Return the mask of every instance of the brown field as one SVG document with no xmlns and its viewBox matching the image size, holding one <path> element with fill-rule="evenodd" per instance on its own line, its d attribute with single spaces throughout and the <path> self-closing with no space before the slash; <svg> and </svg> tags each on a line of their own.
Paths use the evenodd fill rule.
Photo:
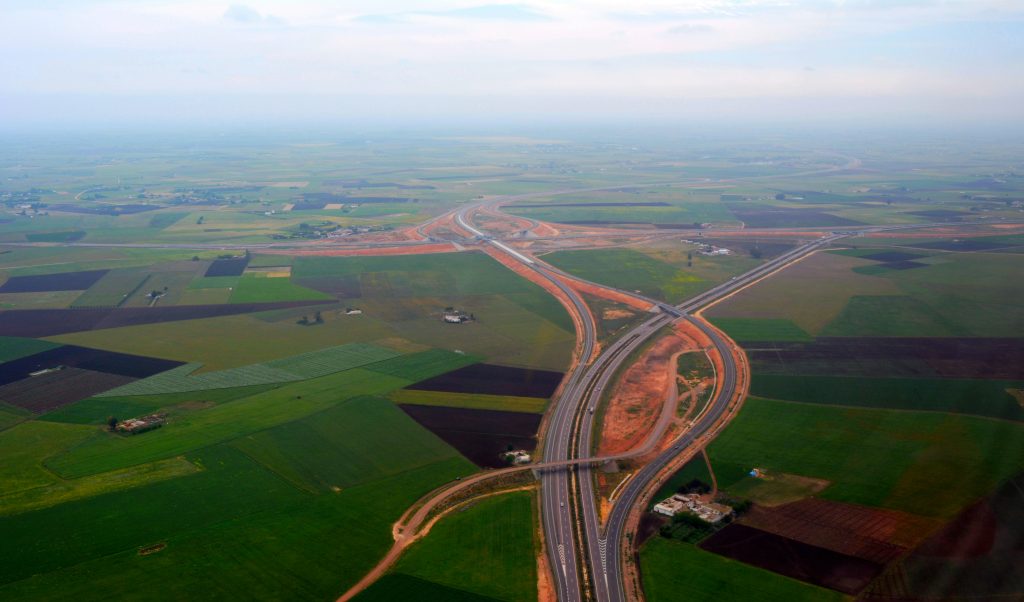
<svg viewBox="0 0 1024 602">
<path fill-rule="evenodd" d="M 24 379 L 0 386 L 0 398 L 5 402 L 28 410 L 37 414 L 47 412 L 107 390 L 132 382 L 137 379 L 131 377 L 70 367 Z"/>
<path fill-rule="evenodd" d="M 938 521 L 901 512 L 813 498 L 809 498 L 772 508 L 756 505 L 738 522 L 752 527 L 811 545 L 885 565 L 910 548 L 916 545 L 938 526 Z"/>
</svg>

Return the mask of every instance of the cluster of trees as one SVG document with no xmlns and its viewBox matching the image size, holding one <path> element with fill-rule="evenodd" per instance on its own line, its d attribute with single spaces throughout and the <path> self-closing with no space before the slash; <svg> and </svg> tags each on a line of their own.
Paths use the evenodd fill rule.
<svg viewBox="0 0 1024 602">
<path fill-rule="evenodd" d="M 297 322 L 297 324 L 305 326 L 315 324 L 323 324 L 324 320 L 320 311 L 317 311 L 312 322 L 307 315 L 303 315 Z"/>
</svg>

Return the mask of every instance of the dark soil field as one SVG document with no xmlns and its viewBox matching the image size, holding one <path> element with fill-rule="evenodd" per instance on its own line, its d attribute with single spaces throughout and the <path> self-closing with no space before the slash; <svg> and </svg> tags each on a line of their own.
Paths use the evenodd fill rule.
<svg viewBox="0 0 1024 602">
<path fill-rule="evenodd" d="M 673 205 L 665 202 L 611 202 L 607 203 L 599 202 L 584 202 L 580 203 L 548 203 L 540 204 L 508 205 L 504 207 L 511 209 L 552 208 L 553 207 L 668 207 Z"/>
<path fill-rule="evenodd" d="M 31 372 L 63 366 L 136 378 L 144 378 L 180 366 L 182 362 L 114 352 L 71 345 L 66 345 L 3 363 L 3 369 L 0 373 L 0 386 L 28 378 Z"/>
<path fill-rule="evenodd" d="M 82 206 L 67 204 L 56 204 L 47 206 L 49 210 L 70 213 L 116 216 L 117 215 L 126 215 L 161 209 L 162 207 L 157 205 L 137 204 L 111 205 L 94 205 Z"/>
<path fill-rule="evenodd" d="M 182 306 L 115 308 L 12 310 L 0 311 L 0 336 L 16 336 L 36 338 L 81 331 L 232 315 L 296 307 L 317 305 L 334 302 L 329 300 L 316 301 L 301 301 Z"/>
<path fill-rule="evenodd" d="M 746 204 L 737 206 L 729 206 L 730 210 L 737 219 L 744 222 L 748 227 L 759 228 L 788 227 L 822 227 L 864 225 L 860 222 L 820 211 L 801 209 L 777 208 L 762 206 L 755 207 Z"/>
<path fill-rule="evenodd" d="M 408 404 L 400 404 L 401 408 L 418 423 L 432 432 L 479 466 L 493 468 L 507 466 L 499 455 L 510 448 L 532 451 L 536 445 L 536 435 L 542 418 L 540 414 L 431 406 Z"/>
<path fill-rule="evenodd" d="M 865 588 L 882 569 L 882 565 L 790 539 L 740 524 L 732 524 L 712 535 L 700 543 L 699 547 L 711 552 L 803 581 L 849 594 L 855 594 Z"/>
<path fill-rule="evenodd" d="M 901 560 L 889 567 L 863 594 L 864 600 L 893 602 L 911 600 L 1024 600 L 1024 473 L 1006 483 L 994 494 L 970 506 Z"/>
<path fill-rule="evenodd" d="M 936 521 L 900 512 L 814 498 L 802 500 L 774 507 L 755 506 L 739 520 L 742 524 L 794 540 L 879 564 L 887 564 L 924 539 L 937 525 Z"/>
<path fill-rule="evenodd" d="M 771 374 L 805 374 L 810 375 L 891 377 L 902 376 L 1019 380 L 1024 378 L 1024 338 L 919 338 L 875 337 L 820 337 L 813 342 L 757 342 L 746 348 L 753 370 L 758 373 Z"/>
<path fill-rule="evenodd" d="M 295 284 L 337 296 L 340 298 L 349 299 L 362 298 L 362 290 L 359 275 L 355 274 L 345 274 L 334 277 L 317 277 L 297 278 L 292 280 Z"/>
<path fill-rule="evenodd" d="M 859 256 L 863 259 L 867 259 L 875 261 L 887 263 L 892 262 L 899 262 L 912 260 L 920 258 L 925 256 L 919 254 L 900 251 L 884 251 L 882 252 Z"/>
<path fill-rule="evenodd" d="M 249 255 L 244 257 L 228 259 L 218 259 L 212 262 L 204 275 L 206 277 L 229 276 L 241 276 L 250 261 Z"/>
<path fill-rule="evenodd" d="M 85 290 L 94 284 L 110 270 L 97 270 L 26 276 L 17 276 L 9 278 L 0 288 L 0 293 L 16 293 Z"/>
<path fill-rule="evenodd" d="M 987 240 L 976 238 L 966 239 L 946 240 L 931 242 L 912 243 L 912 246 L 920 248 L 953 251 L 983 251 L 997 249 L 1012 246 L 1017 246 L 1017 244 Z"/>
<path fill-rule="evenodd" d="M 68 367 L 60 370 L 20 380 L 0 387 L 0 399 L 7 403 L 41 414 L 119 386 L 132 382 L 137 379 L 119 375 Z"/>
<path fill-rule="evenodd" d="M 564 374 L 559 372 L 519 368 L 480 363 L 465 367 L 412 385 L 409 389 L 513 396 L 524 397 L 549 398 L 557 388 Z"/>
<path fill-rule="evenodd" d="M 903 270 L 928 267 L 928 264 L 912 261 L 893 261 L 891 262 L 884 262 L 877 265 L 881 267 L 887 269 Z"/>
<path fill-rule="evenodd" d="M 304 201 L 296 204 L 294 209 L 298 209 L 303 205 L 315 205 L 319 203 L 319 208 L 323 208 L 324 205 L 331 203 L 354 204 L 391 203 L 405 203 L 411 200 L 405 197 L 376 196 L 372 197 L 355 197 L 330 193 L 319 192 L 302 194 Z"/>
</svg>

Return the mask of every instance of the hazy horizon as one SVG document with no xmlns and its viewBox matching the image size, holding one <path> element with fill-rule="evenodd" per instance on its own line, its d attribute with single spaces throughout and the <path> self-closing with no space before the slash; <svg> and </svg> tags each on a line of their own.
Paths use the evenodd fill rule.
<svg viewBox="0 0 1024 602">
<path fill-rule="evenodd" d="M 1019 126 L 1024 123 L 1024 5 L 1010 1 L 801 1 L 589 2 L 543 1 L 516 3 L 440 1 L 215 3 L 102 0 L 86 2 L 7 2 L 0 37 L 4 78 L 0 82 L 0 128 L 126 124 L 340 124 L 357 125 L 462 123 L 468 125 L 621 123 L 865 125 L 923 127 Z"/>
</svg>

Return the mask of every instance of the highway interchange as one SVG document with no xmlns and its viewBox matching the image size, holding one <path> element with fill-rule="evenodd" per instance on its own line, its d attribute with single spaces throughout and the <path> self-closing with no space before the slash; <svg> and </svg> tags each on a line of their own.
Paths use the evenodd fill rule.
<svg viewBox="0 0 1024 602">
<path fill-rule="evenodd" d="M 591 457 L 596 406 L 604 390 L 626 358 L 663 328 L 678 319 L 688 320 L 708 336 L 722 359 L 724 370 L 718 375 L 715 392 L 707 410 L 679 439 L 636 473 L 627 483 L 615 502 L 605 528 L 601 528 L 593 489 L 592 468 L 588 463 L 575 463 L 540 470 L 543 525 L 547 550 L 559 600 L 573 602 L 588 599 L 617 601 L 626 599 L 622 567 L 623 539 L 628 515 L 654 477 L 676 457 L 686 452 L 721 419 L 736 391 L 738 370 L 729 341 L 716 329 L 689 314 L 774 272 L 845 235 L 837 233 L 807 243 L 674 307 L 650 300 L 659 312 L 624 335 L 594 359 L 596 332 L 586 307 L 576 292 L 565 284 L 557 271 L 489 236 L 471 224 L 471 215 L 485 204 L 481 203 L 462 208 L 453 215 L 459 227 L 514 258 L 553 283 L 569 298 L 583 319 L 582 344 L 575 367 L 557 399 L 544 439 L 543 463 L 556 463 Z M 629 455 L 639 455 L 649 450 L 643 449 Z M 583 532 L 576 529 L 582 522 Z"/>
</svg>

